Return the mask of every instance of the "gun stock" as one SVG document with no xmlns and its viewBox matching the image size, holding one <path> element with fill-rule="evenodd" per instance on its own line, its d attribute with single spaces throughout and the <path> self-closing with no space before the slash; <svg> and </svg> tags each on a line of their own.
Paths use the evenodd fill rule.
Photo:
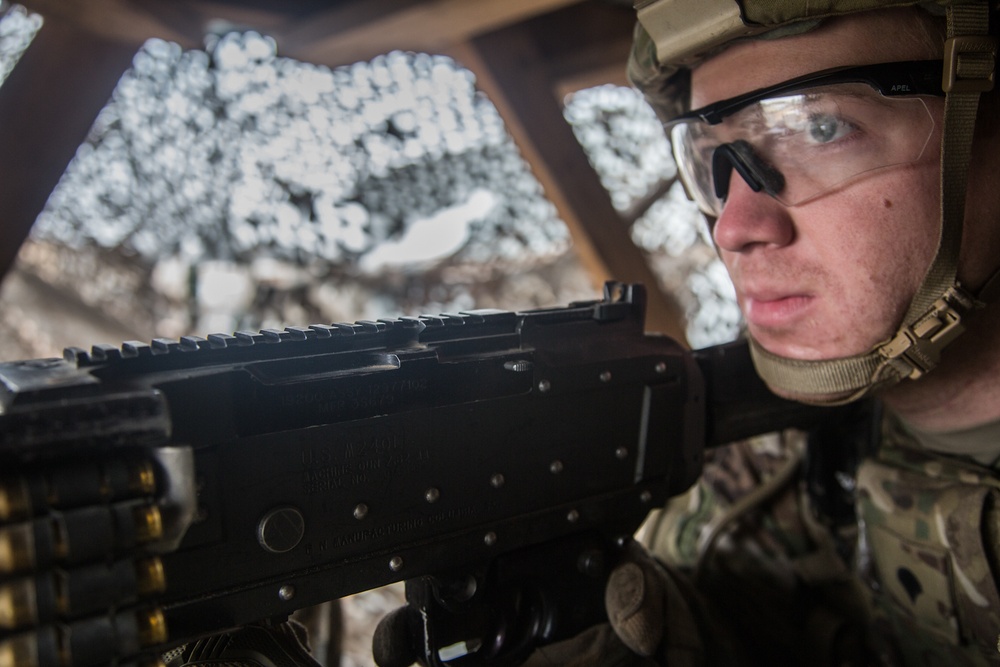
<svg viewBox="0 0 1000 667">
<path fill-rule="evenodd" d="M 602 300 L 528 312 L 484 311 L 250 332 L 67 350 L 64 359 L 0 363 L 0 666 L 139 664 L 172 645 L 405 579 L 411 604 L 424 612 L 415 639 L 427 664 L 514 664 L 536 646 L 570 636 L 603 619 L 603 585 L 620 548 L 652 509 L 689 487 L 699 475 L 705 443 L 746 430 L 765 431 L 792 411 L 783 403 L 749 426 L 712 428 L 775 403 L 769 393 L 736 392 L 737 406 L 722 388 L 750 380 L 725 378 L 726 356 L 707 352 L 692 355 L 668 338 L 643 333 L 643 288 L 609 283 Z M 718 397 L 705 396 L 705 377 Z"/>
</svg>

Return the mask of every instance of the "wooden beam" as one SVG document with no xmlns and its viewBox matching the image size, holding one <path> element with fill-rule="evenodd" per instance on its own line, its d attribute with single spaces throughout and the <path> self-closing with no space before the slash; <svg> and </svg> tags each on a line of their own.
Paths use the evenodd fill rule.
<svg viewBox="0 0 1000 667">
<path fill-rule="evenodd" d="M 591 277 L 595 288 L 599 288 L 609 276 L 608 268 L 599 251 L 583 232 L 583 225 L 577 218 L 575 209 L 547 162 L 545 153 L 536 143 L 530 130 L 518 115 L 507 94 L 478 50 L 468 43 L 452 47 L 447 54 L 476 75 L 476 88 L 484 92 L 497 109 L 522 156 L 531 167 L 533 174 L 540 183 L 546 196 L 555 206 L 560 216 L 569 228 L 574 241 L 575 249 L 583 266 Z"/>
<path fill-rule="evenodd" d="M 175 42 L 187 48 L 197 48 L 202 46 L 208 25 L 212 20 L 221 20 L 239 28 L 254 29 L 268 34 L 288 30 L 292 26 L 309 24 L 302 18 L 316 12 L 320 4 L 314 0 L 283 0 L 266 7 L 256 6 L 252 3 L 198 0 L 19 0 L 20 4 L 48 19 L 58 20 L 111 41 L 141 43 L 153 37 Z M 397 5 L 412 0 L 388 0 Z"/>
<path fill-rule="evenodd" d="M 546 60 L 541 57 L 537 39 L 528 26 L 522 24 L 476 38 L 470 45 L 450 50 L 453 57 L 476 74 L 479 86 L 497 106 L 518 146 L 572 234 L 577 251 L 596 284 L 611 279 L 644 283 L 648 290 L 647 329 L 662 332 L 681 341 L 685 340 L 683 311 L 670 295 L 664 294 L 641 252 L 631 240 L 627 226 L 613 207 L 609 197 L 562 113 L 561 105 L 554 92 L 557 83 L 545 66 Z"/>
<path fill-rule="evenodd" d="M 3 130 L 3 148 L 0 153 L 0 277 L 6 273 L 16 256 L 21 244 L 78 147 L 83 142 L 99 111 L 108 101 L 121 75 L 131 64 L 137 45 L 108 40 L 56 19 L 48 18 L 17 65 L 0 88 L 0 126 Z"/>
<path fill-rule="evenodd" d="M 442 52 L 452 45 L 461 43 L 479 34 L 501 28 L 556 9 L 581 2 L 581 0 L 425 0 L 400 7 L 400 0 L 366 0 L 360 10 L 374 18 L 358 23 L 356 16 L 360 7 L 353 5 L 304 19 L 296 28 L 273 34 L 282 53 L 307 62 L 335 66 L 371 59 L 377 55 L 395 50 Z"/>
<path fill-rule="evenodd" d="M 214 2 L 207 0 L 130 0 L 137 10 L 144 11 L 148 18 L 163 28 L 165 33 L 170 32 L 176 35 L 182 35 L 199 48 L 203 47 L 206 33 L 217 28 L 220 22 L 235 30 L 254 30 L 270 36 L 281 33 L 302 22 L 302 18 L 316 11 L 316 0 L 283 0 L 279 3 L 271 3 L 266 9 L 247 2 Z"/>
<path fill-rule="evenodd" d="M 49 19 L 72 25 L 108 40 L 134 44 L 157 38 L 175 42 L 186 48 L 201 48 L 209 22 L 220 19 L 238 28 L 254 29 L 275 37 L 282 55 L 313 63 L 336 66 L 368 59 L 393 50 L 440 52 L 452 45 L 482 34 L 578 3 L 584 0 L 356 0 L 318 11 L 316 2 L 289 0 L 263 8 L 254 3 L 195 0 L 20 0 L 27 8 Z"/>
<path fill-rule="evenodd" d="M 602 85 L 629 86 L 631 85 L 627 78 L 625 64 L 619 65 L 609 65 L 566 75 L 556 80 L 554 84 L 554 90 L 557 98 L 562 100 L 572 93 Z"/>
<path fill-rule="evenodd" d="M 182 31 L 164 23 L 148 10 L 146 2 L 135 0 L 17 0 L 26 8 L 41 15 L 47 22 L 56 21 L 64 25 L 74 27 L 77 31 L 90 33 L 97 39 L 134 45 L 141 44 L 148 39 L 155 37 L 176 42 L 187 48 L 199 47 L 202 41 L 200 30 Z"/>
</svg>

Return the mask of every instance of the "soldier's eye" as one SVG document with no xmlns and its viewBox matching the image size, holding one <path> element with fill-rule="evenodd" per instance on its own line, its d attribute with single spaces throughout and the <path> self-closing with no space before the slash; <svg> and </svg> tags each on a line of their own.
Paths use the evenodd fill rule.
<svg viewBox="0 0 1000 667">
<path fill-rule="evenodd" d="M 853 128 L 851 124 L 831 114 L 814 114 L 809 118 L 808 127 L 808 132 L 811 139 L 817 143 L 823 144 L 832 142 L 845 136 L 851 132 Z"/>
</svg>

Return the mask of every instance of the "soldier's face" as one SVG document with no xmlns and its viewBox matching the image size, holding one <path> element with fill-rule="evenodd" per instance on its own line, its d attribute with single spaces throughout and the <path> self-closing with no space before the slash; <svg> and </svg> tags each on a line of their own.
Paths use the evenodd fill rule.
<svg viewBox="0 0 1000 667">
<path fill-rule="evenodd" d="M 724 208 L 714 224 L 713 237 L 732 278 L 750 332 L 769 352 L 800 359 L 828 359 L 865 352 L 894 333 L 934 256 L 939 222 L 939 158 L 941 101 L 932 97 L 926 103 L 937 124 L 928 148 L 917 162 L 876 171 L 803 204 L 787 207 L 763 192 L 755 192 L 734 172 Z M 842 19 L 807 34 L 778 40 L 757 40 L 735 45 L 698 67 L 692 74 L 692 107 L 696 108 L 799 76 L 833 67 L 938 58 L 933 39 L 919 39 L 919 30 L 902 31 L 900 21 L 918 22 L 915 14 L 892 12 L 875 17 Z"/>
</svg>

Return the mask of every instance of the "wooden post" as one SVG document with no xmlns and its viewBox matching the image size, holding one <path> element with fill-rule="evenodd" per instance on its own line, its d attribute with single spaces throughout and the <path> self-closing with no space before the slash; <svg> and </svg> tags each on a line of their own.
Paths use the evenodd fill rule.
<svg viewBox="0 0 1000 667">
<path fill-rule="evenodd" d="M 138 45 L 111 41 L 57 20 L 46 20 L 17 65 L 0 88 L 0 126 L 3 130 L 0 148 L 0 280 L 8 271 L 31 227 L 99 113 L 110 97 L 121 75 L 130 65 Z"/>
<path fill-rule="evenodd" d="M 593 58 L 580 59 L 579 54 L 560 52 L 560 39 L 570 39 L 582 29 L 595 30 L 594 20 L 586 27 L 572 23 L 581 19 L 583 5 L 575 11 L 546 16 L 541 24 L 526 22 L 475 38 L 470 44 L 450 50 L 452 56 L 477 75 L 478 83 L 498 108 L 521 151 L 570 230 L 582 261 L 598 285 L 607 279 L 645 283 L 649 296 L 646 328 L 685 341 L 683 311 L 670 295 L 664 294 L 641 252 L 631 240 L 627 226 L 612 205 L 609 196 L 562 113 L 562 102 L 557 95 L 561 82 L 575 76 L 566 65 L 579 60 L 593 71 Z M 607 43 L 608 58 L 616 58 L 624 70 L 630 26 L 624 36 L 614 32 L 603 42 L 590 36 L 578 44 L 592 52 Z M 610 28 L 621 25 L 621 21 L 602 23 Z M 599 24 L 603 17 L 594 17 Z"/>
</svg>

